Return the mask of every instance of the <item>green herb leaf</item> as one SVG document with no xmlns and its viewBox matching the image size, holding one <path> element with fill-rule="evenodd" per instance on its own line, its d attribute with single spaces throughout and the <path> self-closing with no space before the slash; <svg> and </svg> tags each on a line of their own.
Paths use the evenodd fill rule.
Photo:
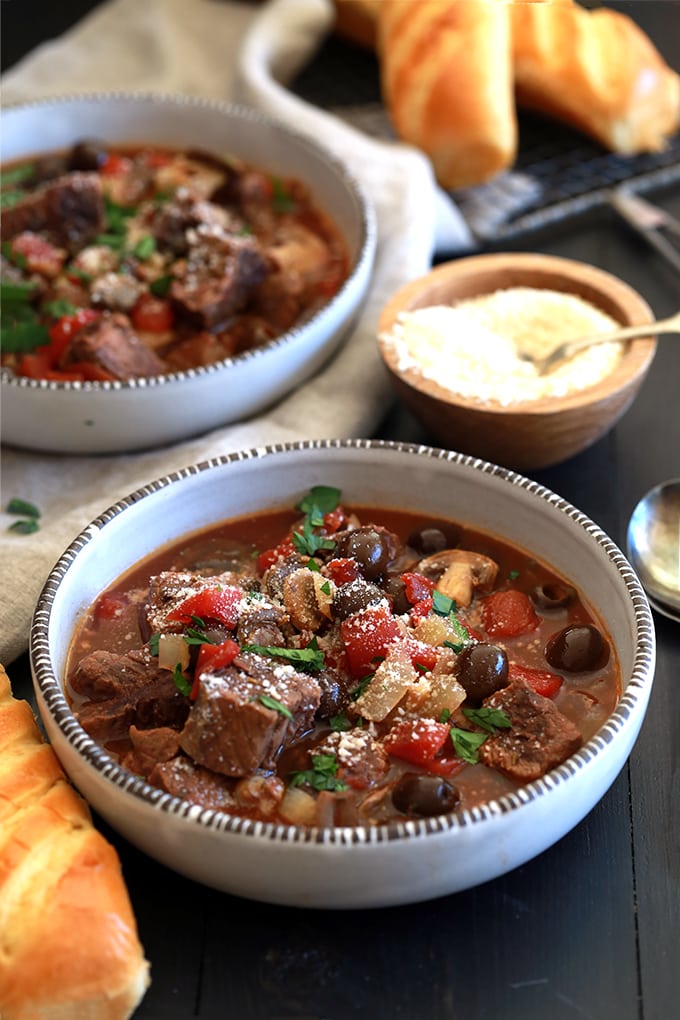
<svg viewBox="0 0 680 1020">
<path fill-rule="evenodd" d="M 372 680 L 374 675 L 375 674 L 371 673 L 361 679 L 357 687 L 352 690 L 350 694 L 351 701 L 356 701 L 364 692 Z"/>
<path fill-rule="evenodd" d="M 59 319 L 65 316 L 70 316 L 76 314 L 78 308 L 70 302 L 64 299 L 58 299 L 45 303 L 43 310 L 49 315 L 55 319 Z"/>
<path fill-rule="evenodd" d="M 271 180 L 273 192 L 272 203 L 274 210 L 278 213 L 283 213 L 292 211 L 295 207 L 295 203 L 291 195 L 287 192 L 283 181 L 277 177 L 272 177 Z"/>
<path fill-rule="evenodd" d="M 6 512 L 10 514 L 20 515 L 37 519 L 41 516 L 41 512 L 39 508 L 32 503 L 19 498 L 13 498 L 7 503 Z"/>
<path fill-rule="evenodd" d="M 515 569 L 512 570 L 508 572 L 508 579 L 511 580 L 516 580 L 520 575 L 520 571 Z"/>
<path fill-rule="evenodd" d="M 450 730 L 450 734 L 456 754 L 461 758 L 471 764 L 479 763 L 478 750 L 487 738 L 488 734 L 463 730 L 453 726 Z"/>
<path fill-rule="evenodd" d="M 26 196 L 26 192 L 19 189 L 9 189 L 0 191 L 0 208 L 4 209 L 13 207 L 22 201 Z"/>
<path fill-rule="evenodd" d="M 263 655 L 268 657 L 284 659 L 294 665 L 301 665 L 313 670 L 321 669 L 324 664 L 324 654 L 318 647 L 318 642 L 314 638 L 306 647 L 301 649 L 273 646 L 266 646 L 254 644 L 242 646 L 242 651 Z"/>
<path fill-rule="evenodd" d="M 147 260 L 156 250 L 156 242 L 154 237 L 150 235 L 145 235 L 137 242 L 132 251 L 132 254 L 137 258 L 143 261 Z"/>
<path fill-rule="evenodd" d="M 160 633 L 152 633 L 149 638 L 148 643 L 149 651 L 152 656 L 157 657 L 159 653 L 159 649 Z"/>
<path fill-rule="evenodd" d="M 336 732 L 341 732 L 350 730 L 353 727 L 349 719 L 343 713 L 336 715 L 329 718 L 329 723 L 332 730 Z"/>
<path fill-rule="evenodd" d="M 31 534 L 37 532 L 40 526 L 38 522 L 34 517 L 29 519 L 21 519 L 14 522 L 9 526 L 8 530 L 21 534 Z"/>
<path fill-rule="evenodd" d="M 432 593 L 433 605 L 433 611 L 438 615 L 445 617 L 456 610 L 456 602 L 435 588 Z"/>
<path fill-rule="evenodd" d="M 179 692 L 186 696 L 190 695 L 192 688 L 192 683 L 190 683 L 184 675 L 180 665 L 178 662 L 173 671 L 173 681 L 175 686 Z"/>
<path fill-rule="evenodd" d="M 292 537 L 293 545 L 299 553 L 312 557 L 320 550 L 325 549 L 333 549 L 336 544 L 334 540 L 318 535 L 314 532 L 312 523 L 309 518 L 305 518 L 302 531 L 292 531 Z"/>
<path fill-rule="evenodd" d="M 149 284 L 149 290 L 155 297 L 164 297 L 168 294 L 174 278 L 171 273 L 157 278 Z"/>
<path fill-rule="evenodd" d="M 21 163 L 23 164 L 5 169 L 0 175 L 0 187 L 4 188 L 8 185 L 15 185 L 29 180 L 34 177 L 36 168 L 35 163 Z"/>
<path fill-rule="evenodd" d="M 20 252 L 15 252 L 10 241 L 3 241 L 0 246 L 2 253 L 6 260 L 20 268 L 26 268 L 28 260 L 24 254 Z"/>
<path fill-rule="evenodd" d="M 36 292 L 37 284 L 32 282 L 12 282 L 5 280 L 0 280 L 0 300 L 3 304 L 20 303 L 25 303 L 29 302 Z"/>
<path fill-rule="evenodd" d="M 453 642 L 448 640 L 443 642 L 444 645 L 453 649 L 457 655 L 470 643 L 472 639 L 468 631 L 461 622 L 457 619 L 453 613 L 450 613 L 448 618 L 451 625 L 458 640 Z"/>
<path fill-rule="evenodd" d="M 494 733 L 499 729 L 504 729 L 511 728 L 511 722 L 504 710 L 490 707 L 481 707 L 476 709 L 473 708 L 463 709 L 463 713 L 470 721 L 489 733 Z"/>
<path fill-rule="evenodd" d="M 447 708 L 443 708 L 440 714 L 439 722 L 444 723 L 448 722 L 451 717 L 451 710 Z"/>
<path fill-rule="evenodd" d="M 323 516 L 327 513 L 331 512 L 337 508 L 340 499 L 341 491 L 334 487 L 320 485 L 312 487 L 308 494 L 296 505 L 296 508 L 311 516 L 321 517 L 320 523 L 323 523 Z"/>
<path fill-rule="evenodd" d="M 50 339 L 47 328 L 36 322 L 18 322 L 13 325 L 0 328 L 0 344 L 6 353 L 24 353 L 33 351 L 37 347 L 48 344 Z"/>
<path fill-rule="evenodd" d="M 288 707 L 276 699 L 266 694 L 262 694 L 259 698 L 260 702 L 266 707 L 276 711 L 288 718 L 292 720 L 294 717 L 292 713 Z"/>
<path fill-rule="evenodd" d="M 335 754 L 317 754 L 311 756 L 312 764 L 312 769 L 292 772 L 290 776 L 290 786 L 310 785 L 316 791 L 326 790 L 335 792 L 347 789 L 347 785 L 345 781 L 337 777 L 337 764 Z"/>
</svg>

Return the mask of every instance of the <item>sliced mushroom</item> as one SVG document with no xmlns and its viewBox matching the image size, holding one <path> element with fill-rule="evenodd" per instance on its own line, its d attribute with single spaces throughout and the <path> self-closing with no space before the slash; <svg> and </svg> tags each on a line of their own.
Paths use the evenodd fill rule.
<svg viewBox="0 0 680 1020">
<path fill-rule="evenodd" d="M 492 586 L 497 576 L 498 566 L 496 562 L 482 554 L 460 549 L 441 551 L 420 561 L 417 569 L 426 576 L 435 580 L 438 591 L 454 600 L 457 606 L 468 606 L 472 600 L 473 591 L 478 588 L 488 588 Z"/>
<path fill-rule="evenodd" d="M 317 631 L 324 620 L 330 620 L 333 594 L 333 583 L 318 572 L 302 567 L 285 576 L 283 583 L 283 602 L 293 624 L 299 630 Z"/>
</svg>

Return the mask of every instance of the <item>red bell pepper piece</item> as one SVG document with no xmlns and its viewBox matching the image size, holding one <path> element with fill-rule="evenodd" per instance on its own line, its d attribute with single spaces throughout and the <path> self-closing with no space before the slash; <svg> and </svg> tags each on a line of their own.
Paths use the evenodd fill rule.
<svg viewBox="0 0 680 1020">
<path fill-rule="evenodd" d="M 49 330 L 50 342 L 49 348 L 52 359 L 52 368 L 56 366 L 64 350 L 74 335 L 85 326 L 100 318 L 101 313 L 93 309 L 83 308 L 72 314 L 60 317 Z"/>
<path fill-rule="evenodd" d="M 213 671 L 225 668 L 231 664 L 240 651 L 240 647 L 238 643 L 230 638 L 217 645 L 206 643 L 201 645 L 199 650 L 190 699 L 195 701 L 199 692 L 201 675 L 207 671 Z"/>
<path fill-rule="evenodd" d="M 509 663 L 509 678 L 511 682 L 515 680 L 525 681 L 537 693 L 548 698 L 554 698 L 561 688 L 563 678 L 558 674 L 513 663 Z"/>
<path fill-rule="evenodd" d="M 434 587 L 434 581 L 421 574 L 409 572 L 405 572 L 401 576 L 404 586 L 405 594 L 407 599 L 411 605 L 415 605 L 421 601 L 428 600 L 432 606 L 432 594 Z"/>
<path fill-rule="evenodd" d="M 231 628 L 235 627 L 238 621 L 238 609 L 242 596 L 241 589 L 230 586 L 220 586 L 222 587 L 206 588 L 190 596 L 167 615 L 167 621 L 176 621 L 186 625 L 191 624 L 194 617 L 215 621 Z"/>
<path fill-rule="evenodd" d="M 295 552 L 295 547 L 291 536 L 287 535 L 276 547 L 264 551 L 259 554 L 257 560 L 258 573 L 262 574 L 280 559 L 285 558 L 291 555 Z"/>
<path fill-rule="evenodd" d="M 361 678 L 374 672 L 381 660 L 385 657 L 388 647 L 402 633 L 388 606 L 369 607 L 343 620 L 340 625 L 340 634 L 345 647 L 350 673 L 357 678 Z"/>
<path fill-rule="evenodd" d="M 174 312 L 170 299 L 160 298 L 146 292 L 140 296 L 130 314 L 133 325 L 137 330 L 154 333 L 163 333 L 172 329 L 174 322 Z"/>
<path fill-rule="evenodd" d="M 496 592 L 485 598 L 482 607 L 482 618 L 484 627 L 488 635 L 492 637 L 512 637 L 531 632 L 539 625 L 540 621 L 528 596 L 525 593 L 511 589 Z"/>
<path fill-rule="evenodd" d="M 361 573 L 357 561 L 351 558 L 336 558 L 330 560 L 327 564 L 327 570 L 335 584 L 339 586 L 357 579 L 361 576 Z"/>
<path fill-rule="evenodd" d="M 457 758 L 450 759 L 436 758 L 437 754 L 442 751 L 449 739 L 450 725 L 426 718 L 401 720 L 388 732 L 383 741 L 383 746 L 392 756 L 441 774 L 445 774 L 460 766 Z"/>
</svg>

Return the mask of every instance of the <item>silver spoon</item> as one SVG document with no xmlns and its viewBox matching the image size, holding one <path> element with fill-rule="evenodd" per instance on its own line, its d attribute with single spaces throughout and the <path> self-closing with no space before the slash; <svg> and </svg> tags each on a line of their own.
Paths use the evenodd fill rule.
<svg viewBox="0 0 680 1020">
<path fill-rule="evenodd" d="M 556 364 L 561 361 L 570 358 L 584 349 L 598 344 L 630 340 L 643 337 L 667 333 L 680 333 L 680 310 L 670 317 L 644 325 L 638 325 L 622 328 L 613 332 L 596 334 L 565 341 L 561 343 L 548 354 L 542 357 L 533 354 L 527 351 L 520 352 L 521 359 L 534 363 L 539 375 L 545 374 Z"/>
<path fill-rule="evenodd" d="M 665 616 L 680 622 L 680 477 L 663 483 L 652 489 L 638 503 L 630 519 L 627 535 L 628 557 L 648 595 L 650 605 Z"/>
</svg>

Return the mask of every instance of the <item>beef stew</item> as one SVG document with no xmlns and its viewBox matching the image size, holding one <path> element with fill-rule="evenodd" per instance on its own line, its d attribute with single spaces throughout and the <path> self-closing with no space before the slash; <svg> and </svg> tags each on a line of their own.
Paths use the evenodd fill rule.
<svg viewBox="0 0 680 1020">
<path fill-rule="evenodd" d="M 568 581 L 521 549 L 465 525 L 393 510 L 343 505 L 338 489 L 318 485 L 293 508 L 230 521 L 188 537 L 140 564 L 99 597 L 75 635 L 68 662 L 67 693 L 82 726 L 122 764 L 157 787 L 205 807 L 263 821 L 321 826 L 370 825 L 470 808 L 539 778 L 573 754 L 606 721 L 620 695 L 620 670 L 602 622 Z"/>
</svg>

